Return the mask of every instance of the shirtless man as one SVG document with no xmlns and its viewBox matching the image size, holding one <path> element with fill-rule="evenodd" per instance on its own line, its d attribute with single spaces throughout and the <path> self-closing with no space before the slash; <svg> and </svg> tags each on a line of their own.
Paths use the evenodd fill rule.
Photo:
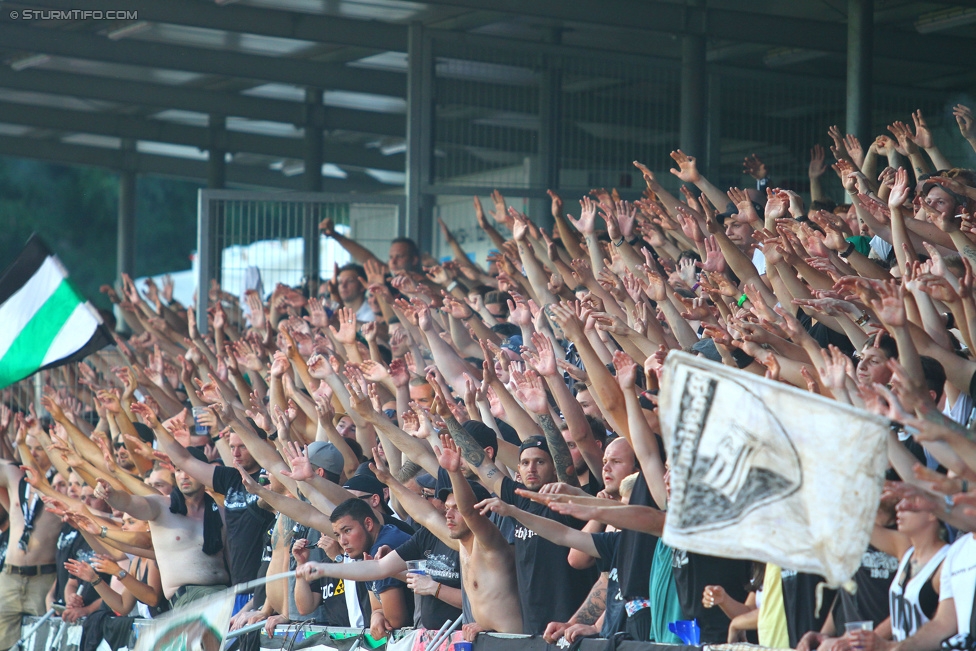
<svg viewBox="0 0 976 651">
<path fill-rule="evenodd" d="M 60 518 L 45 510 L 40 498 L 23 480 L 24 472 L 14 464 L 4 464 L 0 469 L 0 487 L 7 489 L 10 501 L 9 518 L 9 542 L 6 552 L 3 572 L 0 576 L 0 649 L 7 650 L 19 640 L 22 614 L 41 615 L 45 612 L 45 597 L 56 577 L 55 553 L 61 522 Z M 47 473 L 51 464 L 39 441 L 33 436 L 26 436 L 26 443 L 40 472 Z M 25 522 L 30 522 L 32 527 L 25 527 Z"/>
<path fill-rule="evenodd" d="M 386 468 L 371 465 L 378 479 L 386 484 L 412 517 L 452 548 L 459 550 L 463 591 L 466 598 L 464 635 L 466 640 L 473 641 L 479 631 L 494 631 L 506 633 L 520 633 L 522 629 L 513 553 L 511 547 L 496 526 L 474 508 L 475 502 L 488 496 L 487 491 L 478 486 L 483 495 L 478 495 L 463 475 L 460 456 L 450 437 L 442 436 L 444 447 L 438 457 L 439 464 L 450 474 L 452 489 L 442 488 L 438 496 L 443 498 L 447 514 L 442 515 L 422 497 L 411 492 L 391 476 Z M 344 565 L 307 563 L 298 568 L 298 576 L 307 581 L 323 576 L 363 581 L 391 575 L 406 569 L 406 564 L 395 552 L 377 560 Z"/>
<path fill-rule="evenodd" d="M 177 486 L 169 498 L 161 495 L 138 496 L 117 490 L 100 478 L 95 490 L 95 496 L 106 501 L 110 506 L 149 523 L 164 595 L 175 608 L 226 588 L 230 578 L 226 570 L 224 541 L 228 538 L 218 506 L 205 492 L 204 485 L 182 470 L 175 472 Z"/>
</svg>

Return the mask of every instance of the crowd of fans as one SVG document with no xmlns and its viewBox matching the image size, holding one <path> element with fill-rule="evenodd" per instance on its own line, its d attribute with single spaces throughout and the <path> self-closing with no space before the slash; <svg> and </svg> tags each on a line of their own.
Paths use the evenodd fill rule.
<svg viewBox="0 0 976 651">
<path fill-rule="evenodd" d="M 976 530 L 976 447 L 969 433 L 976 393 L 974 265 L 976 261 L 976 172 L 952 166 L 935 146 L 920 112 L 911 126 L 896 122 L 867 148 L 831 127 L 833 166 L 849 201 L 838 206 L 824 196 L 825 150 L 811 152 L 809 205 L 794 191 L 776 187 L 762 161 L 752 155 L 744 163 L 757 188 L 720 190 L 702 176 L 693 157 L 673 151 L 682 197 L 673 196 L 638 162 L 648 189 L 632 204 L 601 188 L 582 198 L 577 218 L 552 191 L 553 230 L 547 233 L 495 192 L 490 212 L 474 200 L 474 217 L 497 248 L 484 268 L 473 262 L 442 222 L 454 259 L 441 264 L 423 255 L 412 240 L 394 239 L 385 262 L 323 221 L 320 227 L 355 259 L 316 288 L 277 287 L 267 299 L 251 291 L 241 301 L 213 286 L 207 315 L 176 304 L 168 286 L 105 288 L 133 333 L 116 350 L 52 372 L 68 389 L 46 388 L 41 403 L 0 408 L 1 500 L 9 515 L 0 581 L 0 650 L 18 641 L 21 615 L 55 609 L 66 622 L 85 621 L 84 650 L 126 634 L 132 616 L 150 617 L 228 587 L 297 568 L 297 575 L 240 594 L 232 627 L 266 621 L 267 632 L 288 621 L 365 628 L 377 639 L 402 626 L 435 629 L 461 616 L 466 640 L 484 631 L 541 635 L 548 641 L 625 633 L 637 641 L 677 642 L 667 624 L 697 618 L 703 643 L 750 640 L 772 647 L 936 650 L 947 637 L 954 648 L 973 648 Z M 668 547 L 662 540 L 670 484 L 656 407 L 663 363 L 671 350 L 692 351 L 711 360 L 882 414 L 892 420 L 889 480 L 853 592 L 822 590 L 823 579 L 774 565 L 706 556 Z M 955 107 L 961 135 L 976 149 L 976 125 L 968 107 Z"/>
</svg>

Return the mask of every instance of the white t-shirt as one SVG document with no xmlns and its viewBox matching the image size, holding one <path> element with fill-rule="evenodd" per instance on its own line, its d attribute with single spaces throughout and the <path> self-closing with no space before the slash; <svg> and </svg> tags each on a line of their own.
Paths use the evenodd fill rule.
<svg viewBox="0 0 976 651">
<path fill-rule="evenodd" d="M 760 275 L 766 275 L 766 260 L 764 255 L 761 249 L 756 248 L 753 253 L 752 258 L 752 262 L 755 267 Z"/>
<path fill-rule="evenodd" d="M 954 603 L 957 621 L 958 634 L 969 634 L 976 584 L 976 538 L 969 533 L 960 538 L 952 545 L 944 562 L 941 573 L 940 594 L 940 602 L 950 598 L 954 599 Z"/>
</svg>

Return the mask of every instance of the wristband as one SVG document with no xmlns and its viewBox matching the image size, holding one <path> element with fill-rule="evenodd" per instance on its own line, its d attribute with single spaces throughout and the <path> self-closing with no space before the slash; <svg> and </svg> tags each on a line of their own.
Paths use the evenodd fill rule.
<svg viewBox="0 0 976 651">
<path fill-rule="evenodd" d="M 738 307 L 742 307 L 744 304 L 748 299 L 747 295 L 743 294 L 738 300 L 737 303 Z"/>
<path fill-rule="evenodd" d="M 453 280 L 452 282 L 447 285 L 446 290 L 447 292 L 451 292 L 456 288 L 457 288 L 459 284 L 457 280 Z"/>
<path fill-rule="evenodd" d="M 853 242 L 849 242 L 847 249 L 843 252 L 838 254 L 839 256 L 846 259 L 848 257 L 856 250 L 856 248 Z"/>
<path fill-rule="evenodd" d="M 700 283 L 696 282 L 692 288 L 691 289 L 693 292 L 697 290 L 700 286 Z"/>
<path fill-rule="evenodd" d="M 105 539 L 107 536 L 108 530 L 107 526 L 102 525 L 101 528 L 99 536 L 100 538 Z"/>
<path fill-rule="evenodd" d="M 440 591 L 443 586 L 443 584 L 438 583 L 438 586 L 433 595 L 435 599 L 438 598 L 439 594 Z"/>
<path fill-rule="evenodd" d="M 869 312 L 865 310 L 855 321 L 856 325 L 860 328 L 870 321 L 870 316 Z"/>
<path fill-rule="evenodd" d="M 618 242 L 613 242 L 614 246 L 619 248 L 624 243 L 625 239 L 622 235 L 620 239 Z"/>
<path fill-rule="evenodd" d="M 93 588 L 101 583 L 102 583 L 102 579 L 100 576 L 96 576 L 95 580 L 91 581 L 90 584 Z"/>
</svg>

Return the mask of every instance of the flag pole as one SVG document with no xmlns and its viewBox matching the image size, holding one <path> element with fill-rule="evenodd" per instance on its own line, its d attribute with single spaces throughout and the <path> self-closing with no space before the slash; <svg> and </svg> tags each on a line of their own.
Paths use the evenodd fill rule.
<svg viewBox="0 0 976 651">
<path fill-rule="evenodd" d="M 41 616 L 12 648 L 21 646 L 23 642 L 30 638 L 40 627 L 52 617 L 55 613 L 53 608 L 48 611 L 42 616 Z"/>
</svg>

